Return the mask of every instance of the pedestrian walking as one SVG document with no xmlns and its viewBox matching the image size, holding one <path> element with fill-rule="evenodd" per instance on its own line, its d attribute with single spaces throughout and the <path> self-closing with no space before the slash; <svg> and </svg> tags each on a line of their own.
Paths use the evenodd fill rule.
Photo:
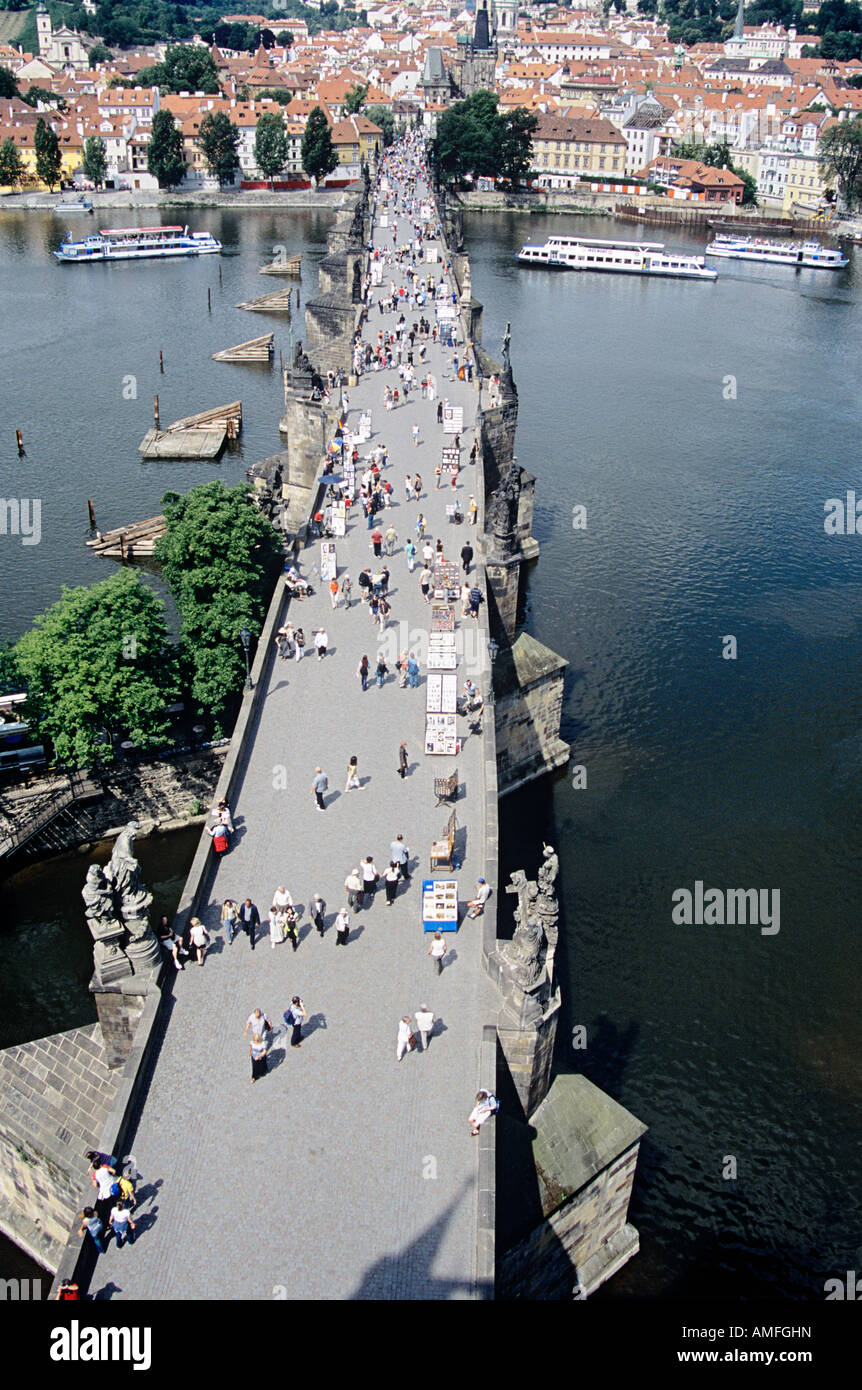
<svg viewBox="0 0 862 1390">
<path fill-rule="evenodd" d="M 438 425 L 442 425 L 443 421 L 443 400 L 438 400 L 436 413 L 436 417 Z"/>
<path fill-rule="evenodd" d="M 398 759 L 398 774 L 403 781 L 406 777 L 408 768 L 408 755 L 405 741 L 402 741 L 399 746 Z"/>
<path fill-rule="evenodd" d="M 341 582 L 340 591 L 344 601 L 345 609 L 349 609 L 351 603 L 352 583 L 349 574 L 345 574 Z"/>
<path fill-rule="evenodd" d="M 251 1085 L 267 1074 L 268 1069 L 267 1060 L 267 1044 L 260 1034 L 253 1036 L 250 1044 L 249 1053 L 251 1061 Z"/>
<path fill-rule="evenodd" d="M 374 556 L 378 558 L 382 555 L 382 547 L 383 537 L 378 528 L 372 531 L 371 540 Z"/>
<path fill-rule="evenodd" d="M 220 822 L 214 826 L 207 827 L 208 832 L 212 838 L 212 844 L 214 852 L 219 857 L 227 852 L 229 848 L 229 833 L 227 827 Z"/>
<path fill-rule="evenodd" d="M 352 911 L 362 907 L 363 901 L 363 880 L 358 867 L 351 870 L 347 876 L 344 884 L 347 895 L 348 906 Z"/>
<path fill-rule="evenodd" d="M 474 618 L 478 620 L 480 604 L 485 600 L 482 592 L 475 586 L 469 590 L 469 599 L 470 615 Z"/>
<path fill-rule="evenodd" d="M 442 463 L 438 463 L 435 468 L 435 490 L 439 490 L 442 482 Z"/>
<path fill-rule="evenodd" d="M 418 423 L 414 423 L 411 428 L 412 437 L 414 446 L 418 447 L 420 440 L 419 441 L 420 431 Z"/>
<path fill-rule="evenodd" d="M 250 1029 L 252 1037 L 256 1035 L 264 1037 L 266 1033 L 272 1034 L 272 1024 L 267 1015 L 258 1007 L 254 1009 L 248 1018 L 243 1033 L 243 1037 L 247 1036 Z"/>
<path fill-rule="evenodd" d="M 337 915 L 335 922 L 336 933 L 335 942 L 336 945 L 346 945 L 349 938 L 350 922 L 349 915 L 346 909 L 341 909 Z"/>
<path fill-rule="evenodd" d="M 190 922 L 192 943 L 198 964 L 203 966 L 210 935 L 208 931 L 197 917 L 191 917 Z"/>
<path fill-rule="evenodd" d="M 113 1200 L 119 1194 L 119 1189 L 115 1169 L 103 1161 L 98 1161 L 92 1165 L 91 1178 L 97 1190 L 97 1195 L 95 1199 L 95 1209 L 103 1225 L 107 1223 Z"/>
<path fill-rule="evenodd" d="M 132 1244 L 132 1234 L 135 1229 L 135 1224 L 124 1200 L 120 1199 L 110 1213 L 109 1224 L 114 1231 L 116 1248 L 121 1249 L 125 1243 Z"/>
<path fill-rule="evenodd" d="M 467 915 L 471 918 L 479 917 L 484 911 L 484 907 L 491 894 L 491 889 L 484 878 L 480 877 L 477 881 L 475 897 L 467 903 L 468 910 Z"/>
<path fill-rule="evenodd" d="M 405 484 L 404 482 L 406 500 L 408 503 L 412 500 L 413 492 L 413 485 L 411 476 L 409 474 L 405 479 Z"/>
<path fill-rule="evenodd" d="M 499 1101 L 490 1091 L 483 1089 L 476 1094 L 476 1102 L 468 1118 L 470 1126 L 470 1132 L 473 1137 L 478 1136 L 481 1125 L 499 1110 Z"/>
<path fill-rule="evenodd" d="M 364 898 L 373 899 L 380 876 L 373 862 L 373 856 L 369 854 L 361 861 L 359 866 L 362 879 L 362 892 L 363 900 L 359 906 L 364 906 Z"/>
<path fill-rule="evenodd" d="M 405 688 L 407 683 L 407 669 L 408 657 L 406 652 L 400 652 L 395 664 L 395 668 L 398 673 L 398 684 L 399 688 Z"/>
<path fill-rule="evenodd" d="M 422 492 L 422 480 L 420 475 L 416 473 L 413 480 L 413 487 L 415 500 L 419 500 Z"/>
<path fill-rule="evenodd" d="M 423 546 L 422 556 L 425 567 L 430 568 L 434 562 L 435 556 L 435 548 L 428 539 Z"/>
<path fill-rule="evenodd" d="M 390 556 L 394 554 L 398 541 L 398 536 L 394 527 L 391 523 L 384 534 L 385 553 Z"/>
<path fill-rule="evenodd" d="M 80 1216 L 81 1225 L 78 1233 L 80 1237 L 86 1233 L 90 1235 L 92 1241 L 99 1253 L 105 1253 L 105 1247 L 103 1241 L 104 1224 L 92 1206 L 85 1206 Z"/>
<path fill-rule="evenodd" d="M 416 556 L 416 547 L 411 538 L 407 540 L 404 549 L 407 562 L 408 571 L 412 573 L 414 569 Z"/>
<path fill-rule="evenodd" d="M 431 602 L 430 595 L 432 576 L 431 571 L 426 564 L 419 576 L 419 586 L 426 604 Z"/>
<path fill-rule="evenodd" d="M 474 496 L 470 495 L 469 505 L 468 507 L 469 523 L 474 526 L 477 523 L 478 513 L 478 507 Z"/>
<path fill-rule="evenodd" d="M 246 898 L 240 909 L 240 925 L 249 937 L 252 952 L 255 946 L 255 935 L 256 929 L 260 924 L 260 915 L 257 907 L 250 898 Z"/>
<path fill-rule="evenodd" d="M 403 836 L 400 832 L 390 844 L 390 860 L 398 866 L 401 877 L 407 882 L 411 881 L 408 869 L 410 851 L 404 842 Z"/>
<path fill-rule="evenodd" d="M 428 1009 L 427 1005 L 422 1004 L 415 1015 L 416 1030 L 421 1040 L 422 1050 L 427 1052 L 429 1039 L 435 1019 L 435 1015 Z"/>
<path fill-rule="evenodd" d="M 363 655 L 357 669 L 356 676 L 360 679 L 363 692 L 367 691 L 369 672 L 369 661 L 367 655 Z"/>
<path fill-rule="evenodd" d="M 423 514 L 419 513 L 415 527 L 416 533 L 420 540 L 425 538 L 426 521 Z"/>
<path fill-rule="evenodd" d="M 361 789 L 360 780 L 358 776 L 358 761 L 356 755 L 352 755 L 348 763 L 347 778 L 345 789 L 345 793 L 352 789 Z"/>
<path fill-rule="evenodd" d="M 443 961 L 447 951 L 446 942 L 441 932 L 435 932 L 428 950 L 425 954 L 432 957 L 432 963 L 435 963 L 438 976 L 443 972 Z"/>
<path fill-rule="evenodd" d="M 323 660 L 326 654 L 328 643 L 328 635 L 325 629 L 317 629 L 313 635 L 319 661 Z"/>
<path fill-rule="evenodd" d="M 318 808 L 322 811 L 326 810 L 326 805 L 324 795 L 328 788 L 328 779 L 326 775 L 318 765 L 315 770 L 315 775 L 311 785 L 311 789 L 316 799 Z"/>
<path fill-rule="evenodd" d="M 331 607 L 334 611 L 338 607 L 339 595 L 339 584 L 337 579 L 333 577 L 330 582 Z"/>
<path fill-rule="evenodd" d="M 388 669 L 382 651 L 379 655 L 375 672 L 376 681 L 379 688 L 382 688 Z"/>
<path fill-rule="evenodd" d="M 227 935 L 228 945 L 232 944 L 233 940 L 239 929 L 239 910 L 235 901 L 228 898 L 224 902 L 221 911 L 220 920 Z"/>
<path fill-rule="evenodd" d="M 460 597 L 462 608 L 462 617 L 465 618 L 469 615 L 470 607 L 470 598 L 471 586 L 465 581 L 460 590 Z"/>
<path fill-rule="evenodd" d="M 463 545 L 460 553 L 462 566 L 465 576 L 469 574 L 474 552 L 472 546 L 468 542 Z"/>
<path fill-rule="evenodd" d="M 291 1005 L 285 1014 L 285 1020 L 292 1028 L 290 1047 L 300 1048 L 302 1040 L 302 1024 L 307 1017 L 307 1012 L 301 998 L 297 995 L 292 997 Z"/>
<path fill-rule="evenodd" d="M 298 948 L 298 941 L 297 928 L 299 920 L 299 915 L 295 907 L 292 904 L 283 910 L 284 926 L 285 937 L 290 940 L 291 946 L 294 953 Z"/>
<path fill-rule="evenodd" d="M 304 652 L 305 640 L 303 629 L 301 627 L 296 630 L 295 637 L 295 658 L 298 663 L 301 660 Z"/>
<path fill-rule="evenodd" d="M 398 865 L 391 861 L 384 874 L 384 884 L 387 906 L 391 906 L 394 902 L 397 894 L 397 889 L 400 876 L 400 871 Z"/>
<path fill-rule="evenodd" d="M 274 903 L 269 912 L 269 933 L 272 950 L 276 945 L 283 944 L 285 938 L 286 916 L 285 909 L 279 908 Z"/>
<path fill-rule="evenodd" d="M 417 688 L 419 684 L 419 666 L 414 656 L 411 655 L 408 659 L 407 669 L 410 688 Z"/>
<path fill-rule="evenodd" d="M 396 1061 L 400 1062 L 405 1052 L 412 1051 L 416 1045 L 411 1023 L 410 1016 L 403 1016 L 398 1025 L 396 1052 Z"/>
<path fill-rule="evenodd" d="M 326 901 L 316 892 L 313 896 L 309 909 L 309 914 L 313 925 L 322 938 L 325 933 L 325 921 Z"/>
</svg>

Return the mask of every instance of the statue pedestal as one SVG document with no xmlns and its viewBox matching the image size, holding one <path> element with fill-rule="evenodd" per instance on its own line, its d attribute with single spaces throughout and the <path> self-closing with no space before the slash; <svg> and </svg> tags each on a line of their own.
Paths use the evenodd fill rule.
<svg viewBox="0 0 862 1390">
<path fill-rule="evenodd" d="M 131 1048 L 138 1022 L 143 1011 L 146 999 L 151 990 L 158 988 L 158 969 L 111 983 L 102 982 L 95 974 L 88 987 L 95 1000 L 104 1043 L 105 1057 L 108 1066 L 113 1069 L 124 1064 Z"/>
</svg>

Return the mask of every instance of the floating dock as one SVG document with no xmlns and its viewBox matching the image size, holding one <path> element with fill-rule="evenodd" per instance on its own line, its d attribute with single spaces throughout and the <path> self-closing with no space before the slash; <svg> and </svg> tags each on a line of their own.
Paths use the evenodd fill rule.
<svg viewBox="0 0 862 1390">
<path fill-rule="evenodd" d="M 272 359 L 274 352 L 274 334 L 270 333 L 247 341 L 230 348 L 212 354 L 212 360 L 221 362 L 244 363 L 269 363 Z"/>
<path fill-rule="evenodd" d="M 276 291 L 236 305 L 237 308 L 249 311 L 266 312 L 283 312 L 290 313 L 292 288 Z"/>
<path fill-rule="evenodd" d="M 158 416 L 154 427 L 148 431 L 138 450 L 147 459 L 213 459 L 219 456 L 227 441 L 238 439 L 242 424 L 242 401 L 236 401 L 227 405 L 216 407 L 176 421 L 163 430 L 159 429 Z"/>
</svg>

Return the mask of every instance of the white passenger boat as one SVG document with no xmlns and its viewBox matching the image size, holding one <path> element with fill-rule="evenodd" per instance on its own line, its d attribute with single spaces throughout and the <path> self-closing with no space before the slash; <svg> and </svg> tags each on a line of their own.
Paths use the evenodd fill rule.
<svg viewBox="0 0 862 1390">
<path fill-rule="evenodd" d="M 717 234 L 706 250 L 707 255 L 717 257 L 821 269 L 841 269 L 849 263 L 840 250 L 824 247 L 817 239 L 800 242 L 726 234 Z"/>
<path fill-rule="evenodd" d="M 665 250 L 663 243 L 587 239 L 576 237 L 554 236 L 542 245 L 524 245 L 517 257 L 519 263 L 553 269 L 595 271 L 709 280 L 717 279 L 716 271 L 706 266 L 703 257 Z"/>
<path fill-rule="evenodd" d="M 153 228 L 106 229 L 78 241 L 73 241 L 70 233 L 53 254 L 61 262 L 77 263 L 89 261 L 108 261 L 150 258 L 170 258 L 215 253 L 221 251 L 221 243 L 208 233 L 190 233 L 188 227 L 172 226 L 161 226 Z"/>
</svg>

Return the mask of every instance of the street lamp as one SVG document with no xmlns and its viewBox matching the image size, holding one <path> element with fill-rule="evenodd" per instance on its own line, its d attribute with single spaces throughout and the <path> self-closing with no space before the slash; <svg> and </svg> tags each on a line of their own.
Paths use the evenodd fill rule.
<svg viewBox="0 0 862 1390">
<path fill-rule="evenodd" d="M 240 632 L 240 637 L 244 650 L 246 666 L 246 680 L 244 689 L 249 692 L 253 687 L 250 674 L 249 653 L 251 637 L 251 631 L 244 625 Z"/>
<path fill-rule="evenodd" d="M 488 650 L 490 661 L 487 709 L 487 732 L 494 732 L 496 721 L 493 665 L 499 650 L 499 644 L 491 637 L 488 643 Z"/>
</svg>

